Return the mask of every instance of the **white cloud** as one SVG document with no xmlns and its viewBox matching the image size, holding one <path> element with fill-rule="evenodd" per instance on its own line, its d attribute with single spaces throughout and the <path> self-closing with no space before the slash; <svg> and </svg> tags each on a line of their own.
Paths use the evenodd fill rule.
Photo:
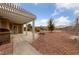
<svg viewBox="0 0 79 59">
<path fill-rule="evenodd" d="M 71 22 L 68 18 L 69 17 L 66 17 L 62 16 L 54 20 L 55 23 L 54 23 L 56 27 L 63 27 L 68 26 L 72 23 Z M 35 26 L 47 26 L 48 24 L 48 19 L 39 19 L 41 20 L 36 20 L 35 22 Z M 32 22 L 29 23 L 32 24 Z"/>
<path fill-rule="evenodd" d="M 74 13 L 75 16 L 76 14 L 76 17 L 79 17 L 79 10 L 75 10 Z"/>
<path fill-rule="evenodd" d="M 75 9 L 79 9 L 79 3 L 57 3 L 56 6 L 58 9 L 72 9 L 70 8 Z"/>
<path fill-rule="evenodd" d="M 68 26 L 72 23 L 71 22 L 68 18 L 70 17 L 66 17 L 62 16 L 54 20 L 55 23 L 54 23 L 56 27 L 61 27 L 59 26 L 63 27 Z M 47 26 L 48 22 L 48 19 L 42 19 L 40 20 L 36 20 L 35 22 L 35 26 Z"/>
<path fill-rule="evenodd" d="M 73 10 L 74 14 L 74 16 L 79 17 L 79 3 L 57 3 L 55 4 L 56 8 L 54 12 L 53 14 L 52 12 L 52 15 L 53 17 L 59 15 L 60 15 L 60 13 L 65 11 L 72 10 Z M 63 26 L 61 27 L 66 26 L 70 25 L 71 21 L 67 19 L 69 18 L 67 17 L 62 17 L 64 16 L 57 18 L 56 21 L 55 26 Z"/>
<path fill-rule="evenodd" d="M 68 9 L 72 6 L 70 4 L 64 3 L 57 3 L 56 6 L 58 9 L 62 8 Z"/>
<path fill-rule="evenodd" d="M 59 27 L 59 26 L 63 27 L 68 26 L 72 23 L 71 22 L 68 18 L 69 17 L 66 17 L 62 16 L 62 17 L 55 19 L 55 26 Z"/>
<path fill-rule="evenodd" d="M 48 22 L 48 19 L 42 19 L 38 20 L 35 20 L 35 26 L 47 26 Z M 32 26 L 32 22 L 30 22 L 26 24 L 31 24 Z M 24 27 L 26 26 L 25 24 Z"/>
<path fill-rule="evenodd" d="M 68 10 L 73 10 L 73 11 L 75 15 L 79 13 L 79 4 L 77 3 L 58 3 L 56 4 L 56 8 L 54 12 L 54 14 L 53 12 L 51 16 L 55 16 L 60 14 L 62 12 Z M 59 26 L 63 27 L 71 25 L 71 22 L 68 18 L 70 17 L 66 17 L 62 16 L 56 19 L 55 20 L 55 26 Z M 35 21 L 35 25 L 38 26 L 43 25 L 41 26 L 46 26 L 47 25 L 47 21 L 49 20 L 46 19 L 42 19 L 38 21 Z M 36 3 L 35 5 L 37 5 Z"/>
<path fill-rule="evenodd" d="M 60 14 L 59 13 L 56 9 L 54 12 L 54 14 L 53 12 L 51 16 L 55 16 Z"/>
<path fill-rule="evenodd" d="M 35 26 L 47 26 L 48 19 L 43 19 L 39 20 L 36 20 L 35 22 Z"/>
<path fill-rule="evenodd" d="M 63 27 L 68 26 L 72 23 L 71 22 L 68 18 L 69 17 L 66 17 L 62 16 L 54 20 L 55 23 L 54 23 L 56 27 L 61 27 L 59 26 Z M 40 20 L 36 20 L 35 22 L 35 26 L 47 26 L 48 22 L 48 19 L 42 19 Z"/>
<path fill-rule="evenodd" d="M 56 8 L 54 12 L 53 14 L 52 12 L 52 16 L 60 15 L 58 14 L 60 13 L 67 10 L 73 10 L 74 13 L 79 10 L 79 3 L 57 3 L 55 4 Z"/>
</svg>

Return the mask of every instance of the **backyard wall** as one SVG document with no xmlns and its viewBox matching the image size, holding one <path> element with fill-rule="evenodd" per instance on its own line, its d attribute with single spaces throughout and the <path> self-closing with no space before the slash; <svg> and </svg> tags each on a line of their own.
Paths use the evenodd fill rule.
<svg viewBox="0 0 79 59">
<path fill-rule="evenodd" d="M 0 28 L 10 29 L 9 28 L 9 21 L 7 19 L 1 18 L 0 19 Z"/>
</svg>

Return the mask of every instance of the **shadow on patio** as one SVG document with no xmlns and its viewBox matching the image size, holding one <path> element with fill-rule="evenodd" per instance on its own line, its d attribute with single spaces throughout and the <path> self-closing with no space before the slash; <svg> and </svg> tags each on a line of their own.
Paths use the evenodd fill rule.
<svg viewBox="0 0 79 59">
<path fill-rule="evenodd" d="M 30 43 L 31 43 L 35 40 L 32 39 L 33 35 L 32 37 L 32 32 L 27 32 L 27 34 L 19 34 L 11 35 L 13 44 L 13 55 L 23 55 L 21 54 L 25 55 L 23 54 L 28 55 L 35 55 L 38 54 L 36 55 L 41 54 L 33 47 L 32 46 Z M 38 34 L 36 32 L 35 37 L 36 40 L 38 38 Z"/>
</svg>

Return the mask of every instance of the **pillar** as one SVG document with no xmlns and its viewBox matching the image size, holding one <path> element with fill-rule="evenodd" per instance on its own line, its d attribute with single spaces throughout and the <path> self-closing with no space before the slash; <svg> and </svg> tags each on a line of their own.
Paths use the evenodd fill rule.
<svg viewBox="0 0 79 59">
<path fill-rule="evenodd" d="M 26 25 L 26 30 L 25 31 L 27 36 L 27 23 Z"/>
<path fill-rule="evenodd" d="M 33 40 L 35 39 L 35 20 L 33 20 L 32 24 L 32 28 Z"/>
</svg>

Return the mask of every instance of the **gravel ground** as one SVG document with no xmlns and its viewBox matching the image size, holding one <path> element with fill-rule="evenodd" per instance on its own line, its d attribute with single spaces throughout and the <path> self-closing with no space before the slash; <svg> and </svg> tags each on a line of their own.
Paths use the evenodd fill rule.
<svg viewBox="0 0 79 59">
<path fill-rule="evenodd" d="M 58 31 L 53 31 L 55 32 L 50 33 L 52 32 L 45 32 L 45 34 L 44 35 L 40 34 L 39 38 L 32 43 L 33 46 L 41 53 L 47 55 L 78 55 L 79 53 L 79 42 L 68 38 L 73 35 L 66 33 L 68 32 L 60 31 L 56 32 Z"/>
</svg>

